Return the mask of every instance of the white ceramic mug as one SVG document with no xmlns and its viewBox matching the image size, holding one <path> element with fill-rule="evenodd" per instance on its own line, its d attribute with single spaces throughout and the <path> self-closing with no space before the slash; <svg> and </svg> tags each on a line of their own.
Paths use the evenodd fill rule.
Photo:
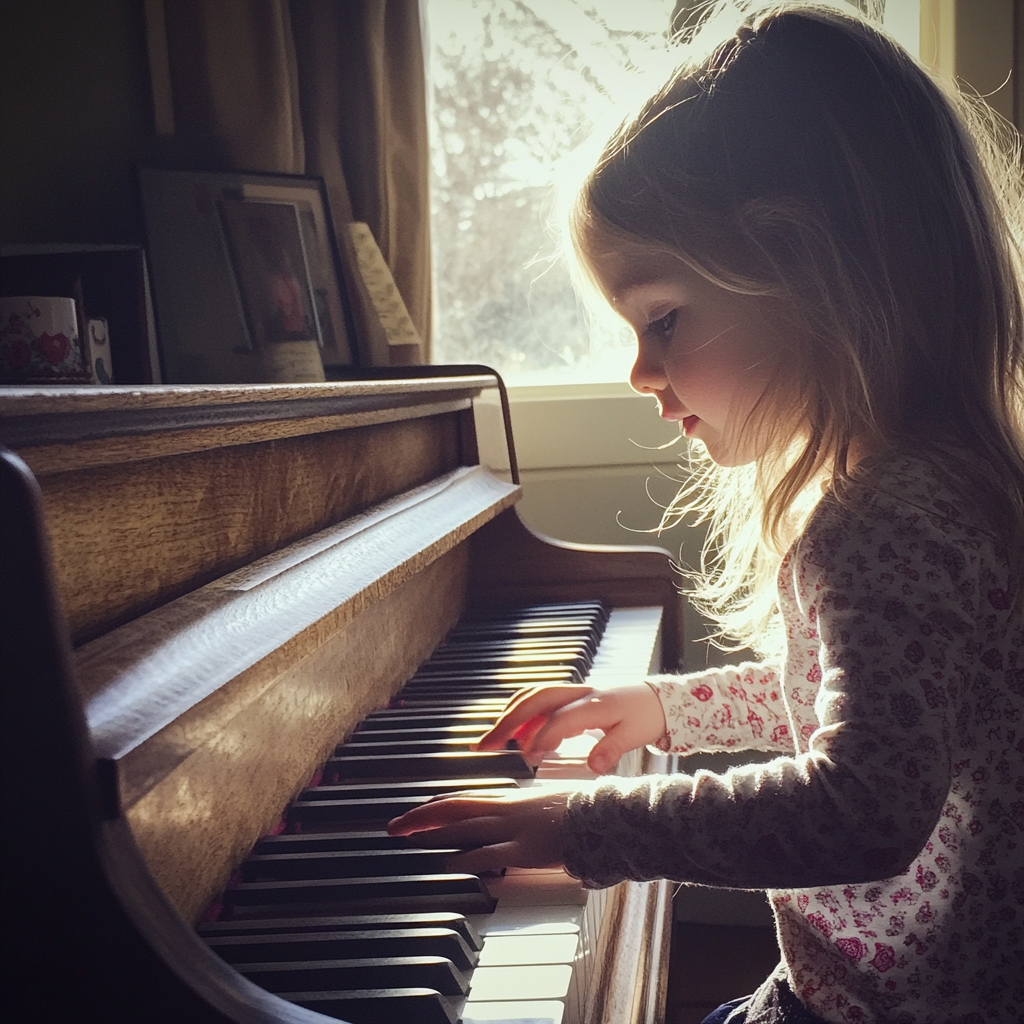
<svg viewBox="0 0 1024 1024">
<path fill-rule="evenodd" d="M 75 301 L 66 297 L 0 297 L 0 377 L 6 382 L 35 382 L 86 381 L 90 379 L 89 370 L 82 356 Z"/>
</svg>

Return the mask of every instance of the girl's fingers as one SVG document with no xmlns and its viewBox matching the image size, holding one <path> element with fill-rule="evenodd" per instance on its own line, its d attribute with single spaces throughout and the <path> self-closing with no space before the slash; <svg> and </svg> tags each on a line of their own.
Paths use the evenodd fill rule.
<svg viewBox="0 0 1024 1024">
<path fill-rule="evenodd" d="M 571 684 L 539 687 L 521 691 L 514 696 L 494 727 L 477 742 L 476 749 L 483 750 L 503 749 L 534 718 L 544 718 L 563 706 L 574 702 L 592 693 L 592 688 Z"/>
<path fill-rule="evenodd" d="M 601 691 L 557 710 L 548 717 L 542 728 L 532 736 L 532 749 L 542 751 L 555 748 L 565 737 L 576 735 L 591 729 L 601 730 L 605 735 L 592 750 L 588 760 L 590 767 L 599 774 L 610 771 L 624 754 L 647 743 L 655 742 L 664 735 L 666 724 L 660 698 L 646 683 Z"/>
<path fill-rule="evenodd" d="M 534 740 L 538 732 L 543 729 L 548 720 L 547 716 L 538 715 L 532 718 L 517 730 L 514 737 L 516 744 L 521 751 L 528 753 L 534 751 Z"/>
<path fill-rule="evenodd" d="M 543 726 L 532 738 L 531 750 L 553 750 L 567 737 L 580 735 L 590 729 L 608 730 L 618 723 L 616 711 L 600 698 L 588 697 L 557 710 L 549 716 Z"/>
<path fill-rule="evenodd" d="M 430 848 L 461 848 L 464 852 L 448 856 L 449 869 L 458 871 L 495 870 L 512 865 L 526 867 L 546 867 L 560 864 L 562 853 L 561 825 L 570 794 L 565 791 L 537 790 L 492 799 L 448 798 L 422 805 L 390 823 L 387 830 L 393 835 L 416 835 L 412 843 Z"/>
<path fill-rule="evenodd" d="M 466 850 L 506 841 L 510 834 L 508 819 L 504 817 L 492 816 L 490 817 L 477 817 L 432 829 L 416 832 L 412 841 L 414 845 L 429 849 L 457 848 Z"/>
<path fill-rule="evenodd" d="M 500 798 L 475 797 L 471 798 L 446 797 L 427 802 L 390 821 L 387 826 L 388 834 L 395 836 L 405 836 L 417 832 L 438 829 L 466 819 L 486 817 L 493 812 L 493 801 Z"/>
<path fill-rule="evenodd" d="M 628 735 L 622 726 L 609 731 L 592 749 L 588 757 L 588 765 L 596 774 L 603 774 L 611 772 L 625 754 L 639 746 L 643 745 L 642 741 L 634 742 L 633 737 Z"/>
</svg>

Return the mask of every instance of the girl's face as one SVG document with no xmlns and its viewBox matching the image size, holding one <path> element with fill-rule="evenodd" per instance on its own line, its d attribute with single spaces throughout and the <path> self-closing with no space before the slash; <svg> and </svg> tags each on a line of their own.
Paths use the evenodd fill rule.
<svg viewBox="0 0 1024 1024">
<path fill-rule="evenodd" d="M 629 381 L 636 391 L 657 397 L 662 418 L 680 423 L 681 432 L 704 443 L 712 460 L 723 466 L 739 466 L 753 461 L 764 451 L 763 431 L 744 429 L 751 412 L 768 385 L 783 346 L 768 314 L 766 299 L 733 293 L 712 283 L 672 255 L 616 242 L 614 246 L 601 246 L 605 253 L 590 258 L 590 264 L 608 301 L 635 331 L 639 348 Z"/>
</svg>

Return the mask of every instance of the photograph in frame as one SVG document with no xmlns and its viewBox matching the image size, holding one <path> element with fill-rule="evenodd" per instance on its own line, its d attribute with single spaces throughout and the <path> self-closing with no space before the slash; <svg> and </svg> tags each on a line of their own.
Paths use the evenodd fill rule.
<svg viewBox="0 0 1024 1024">
<path fill-rule="evenodd" d="M 244 383 L 324 380 L 325 367 L 336 372 L 359 364 L 359 359 L 322 180 L 310 177 L 226 172 L 184 172 L 143 169 L 139 171 L 164 380 L 173 383 Z"/>
<path fill-rule="evenodd" d="M 224 198 L 218 204 L 240 301 L 252 348 L 288 341 L 313 341 L 322 347 L 322 340 L 316 317 L 297 211 L 291 204 Z"/>
</svg>

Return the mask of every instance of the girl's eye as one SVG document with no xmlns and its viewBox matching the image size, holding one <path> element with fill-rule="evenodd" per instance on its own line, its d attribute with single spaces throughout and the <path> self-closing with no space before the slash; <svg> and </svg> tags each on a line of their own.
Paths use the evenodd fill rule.
<svg viewBox="0 0 1024 1024">
<path fill-rule="evenodd" d="M 654 339 L 665 340 L 669 339 L 672 335 L 674 331 L 678 317 L 678 309 L 674 309 L 662 317 L 649 323 L 645 330 L 645 335 Z"/>
</svg>

